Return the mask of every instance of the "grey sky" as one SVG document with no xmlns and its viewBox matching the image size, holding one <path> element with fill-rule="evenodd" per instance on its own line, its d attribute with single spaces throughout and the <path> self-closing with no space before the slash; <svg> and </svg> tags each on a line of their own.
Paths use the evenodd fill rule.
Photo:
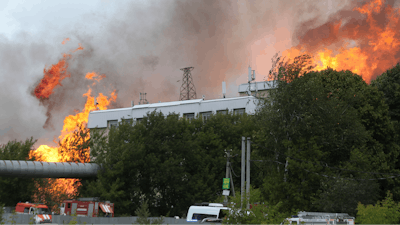
<svg viewBox="0 0 400 225">
<path fill-rule="evenodd" d="M 237 96 L 237 85 L 246 82 L 247 67 L 250 63 L 256 71 L 258 81 L 263 80 L 267 74 L 271 64 L 271 57 L 276 53 L 291 47 L 293 43 L 293 36 L 297 23 L 318 17 L 323 23 L 330 14 L 347 6 L 348 1 L 295 1 L 197 0 L 176 0 L 130 1 L 92 0 L 78 1 L 0 0 L 0 92 L 0 144 L 12 139 L 22 140 L 32 136 L 39 140 L 38 144 L 50 144 L 54 137 L 58 137 L 65 117 L 83 109 L 86 99 L 82 96 L 90 83 L 83 78 L 86 73 L 94 71 L 108 76 L 93 89 L 93 94 L 102 93 L 108 95 L 115 88 L 118 92 L 118 102 L 113 107 L 128 107 L 132 100 L 139 102 L 139 92 L 146 92 L 149 102 L 178 100 L 182 72 L 180 68 L 191 66 L 195 67 L 192 73 L 198 97 L 205 95 L 207 99 L 217 98 L 222 95 L 221 82 L 225 80 L 227 84 L 227 97 Z M 72 77 L 64 79 L 50 99 L 52 107 L 42 105 L 31 95 L 32 89 L 43 76 L 43 69 L 58 62 L 63 54 L 77 48 L 81 43 L 85 50 L 73 54 L 69 69 Z M 51 112 L 52 128 L 44 129 L 43 125 L 47 118 L 46 112 Z M 64 45 L 60 44 L 66 37 L 71 39 Z"/>
</svg>

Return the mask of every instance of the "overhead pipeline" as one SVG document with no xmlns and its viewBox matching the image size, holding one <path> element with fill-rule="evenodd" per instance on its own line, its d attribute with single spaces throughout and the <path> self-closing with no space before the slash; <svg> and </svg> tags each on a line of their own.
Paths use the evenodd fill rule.
<svg viewBox="0 0 400 225">
<path fill-rule="evenodd" d="M 93 163 L 85 163 L 63 162 L 53 162 L 31 161 L 0 160 L 0 176 L 5 177 L 14 177 L 37 178 L 75 178 L 96 177 L 98 172 L 101 168 L 100 165 Z"/>
</svg>

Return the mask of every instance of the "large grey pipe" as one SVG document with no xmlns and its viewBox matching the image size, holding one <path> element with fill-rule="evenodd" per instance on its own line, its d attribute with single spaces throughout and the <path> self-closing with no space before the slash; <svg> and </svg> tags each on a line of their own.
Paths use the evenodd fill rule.
<svg viewBox="0 0 400 225">
<path fill-rule="evenodd" d="M 98 164 L 90 163 L 84 163 L 62 162 L 52 162 L 30 161 L 0 160 L 0 176 L 11 177 L 39 178 L 75 178 L 96 177 L 99 169 L 100 171 L 100 167 Z"/>
</svg>

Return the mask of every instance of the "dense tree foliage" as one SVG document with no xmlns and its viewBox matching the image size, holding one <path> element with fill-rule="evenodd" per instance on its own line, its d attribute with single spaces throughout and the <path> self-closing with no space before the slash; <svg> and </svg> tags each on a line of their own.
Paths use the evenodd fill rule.
<svg viewBox="0 0 400 225">
<path fill-rule="evenodd" d="M 205 124 L 201 118 L 195 119 L 190 122 L 173 114 L 165 117 L 162 113 L 153 112 L 133 127 L 129 122 L 123 122 L 115 129 L 111 129 L 107 135 L 97 134 L 92 135 L 94 145 L 91 153 L 94 158 L 94 162 L 103 164 L 104 169 L 96 181 L 88 182 L 86 190 L 82 190 L 81 195 L 96 195 L 115 203 L 116 214 L 133 215 L 135 211 L 144 201 L 148 201 L 151 216 L 168 215 L 185 215 L 189 206 L 196 202 L 211 201 L 221 194 L 222 179 L 225 175 L 226 160 L 224 150 L 232 149 L 233 153 L 240 153 L 241 135 L 250 134 L 254 126 L 251 117 L 246 115 L 218 114 L 208 119 Z M 233 164 L 240 167 L 239 160 L 232 159 Z M 236 182 L 240 182 L 239 178 Z"/>
<path fill-rule="evenodd" d="M 397 65 L 383 73 L 383 74 L 379 76 L 373 81 L 371 83 L 372 86 L 376 86 L 379 90 L 383 92 L 385 100 L 389 107 L 389 114 L 394 121 L 400 121 L 400 64 Z"/>
<path fill-rule="evenodd" d="M 390 189 L 395 202 L 400 200 L 400 178 L 388 178 L 394 174 L 400 174 L 399 148 L 400 134 L 400 66 L 398 65 L 384 73 L 369 85 L 358 75 L 348 71 L 337 71 L 330 69 L 314 72 L 310 56 L 305 55 L 288 62 L 276 57 L 269 78 L 275 81 L 275 85 L 264 98 L 260 98 L 256 115 L 217 114 L 206 120 L 199 118 L 189 121 L 174 114 L 164 115 L 158 112 L 149 113 L 142 121 L 134 125 L 126 119 L 116 127 L 104 132 L 93 130 L 89 140 L 87 130 L 75 133 L 78 141 L 60 147 L 61 153 L 69 155 L 71 160 L 85 162 L 90 158 L 87 151 L 90 145 L 92 162 L 103 164 L 103 169 L 96 178 L 82 180 L 80 196 L 84 197 L 97 196 L 115 203 L 116 215 L 135 215 L 146 204 L 146 216 L 185 216 L 190 205 L 197 202 L 211 202 L 223 199 L 221 187 L 226 167 L 225 150 L 232 150 L 231 166 L 234 172 L 234 190 L 240 190 L 240 176 L 241 136 L 251 137 L 252 143 L 251 183 L 256 196 L 250 201 L 263 202 L 262 207 L 254 207 L 252 214 L 234 214 L 227 223 L 278 223 L 285 217 L 298 211 L 344 212 L 362 217 L 360 221 L 376 221 L 368 213 L 375 213 L 380 218 L 395 208 L 392 198 L 381 201 Z M 8 206 L 22 200 L 29 200 L 32 195 L 32 179 L 0 178 L 0 195 Z M 0 148 L 0 159 L 25 160 L 34 141 L 28 140 L 24 142 L 10 142 Z M 233 200 L 237 213 L 240 200 L 238 195 Z M 386 220 L 399 223 L 397 215 Z M 69 154 L 72 148 L 77 154 Z"/>
<path fill-rule="evenodd" d="M 357 209 L 357 213 L 356 222 L 360 224 L 397 224 L 400 220 L 400 204 L 394 202 L 392 194 L 388 191 L 386 198 L 382 201 L 378 201 L 375 205 L 369 204 L 371 205 L 366 205 L 359 203 Z"/>
<path fill-rule="evenodd" d="M 371 82 L 371 86 L 377 87 L 380 91 L 384 93 L 384 101 L 388 104 L 389 108 L 389 114 L 394 127 L 396 131 L 395 135 L 390 136 L 397 142 L 395 143 L 400 143 L 400 64 L 397 65 L 383 73 L 383 74 L 377 77 L 377 79 Z M 400 201 L 400 186 L 396 184 L 395 180 L 389 180 L 386 182 L 394 194 L 393 198 L 397 201 Z M 396 168 L 400 170 L 400 160 L 398 160 L 396 164 Z"/>
<path fill-rule="evenodd" d="M 387 178 L 389 173 L 397 173 L 398 166 L 399 147 L 397 143 L 395 126 L 390 116 L 390 109 L 383 98 L 384 94 L 374 85 L 367 85 L 361 77 L 349 71 L 336 71 L 329 68 L 319 72 L 312 71 L 310 56 L 301 56 L 290 62 L 283 62 L 279 58 L 273 63 L 276 67 L 270 74 L 276 82 L 275 88 L 271 89 L 266 97 L 259 99 L 259 106 L 255 116 L 223 115 L 217 114 L 205 122 L 199 118 L 190 122 L 175 115 L 166 116 L 156 112 L 151 113 L 139 123 L 134 126 L 128 122 L 124 122 L 109 131 L 107 135 L 97 134 L 92 136 L 92 155 L 97 163 L 101 163 L 104 167 L 97 180 L 88 181 L 80 195 L 95 195 L 116 203 L 116 212 L 125 215 L 133 215 L 135 210 L 146 200 L 149 204 L 149 210 L 152 216 L 167 215 L 185 215 L 189 206 L 195 202 L 214 201 L 221 193 L 221 178 L 225 176 L 225 166 L 224 149 L 233 149 L 232 155 L 240 155 L 231 159 L 233 170 L 239 174 L 240 168 L 241 136 L 248 136 L 252 137 L 252 186 L 262 192 L 259 200 L 271 206 L 271 210 L 279 209 L 282 216 L 297 210 L 309 211 L 345 212 L 355 215 L 358 202 L 371 205 L 383 197 L 387 190 L 392 190 L 396 194 L 397 179 L 392 179 L 376 181 L 376 178 Z M 239 176 L 234 182 L 237 191 L 241 185 Z"/>
<path fill-rule="evenodd" d="M 310 211 L 319 210 L 337 210 L 345 212 L 355 212 L 356 202 L 374 203 L 378 194 L 376 186 L 373 182 L 366 186 L 361 182 L 348 183 L 342 187 L 362 188 L 369 195 L 349 195 L 348 201 L 353 206 L 339 207 L 335 192 L 329 191 L 336 186 L 331 180 L 339 178 L 370 179 L 376 176 L 356 171 L 394 172 L 399 152 L 399 148 L 394 139 L 394 128 L 390 120 L 388 108 L 383 99 L 383 94 L 376 88 L 365 83 L 361 77 L 349 71 L 336 71 L 329 69 L 318 72 L 314 72 L 301 69 L 308 65 L 308 56 L 297 57 L 289 66 L 279 68 L 275 74 L 276 88 L 270 91 L 268 98 L 262 100 L 259 111 L 256 116 L 260 130 L 255 137 L 255 142 L 259 144 L 256 154 L 270 162 L 263 165 L 264 172 L 263 192 L 268 202 L 275 204 L 281 201 L 289 208 L 301 206 L 302 210 Z M 320 203 L 321 198 L 325 199 L 330 208 L 322 207 Z M 381 188 L 384 192 L 386 188 L 383 183 Z"/>
<path fill-rule="evenodd" d="M 32 201 L 31 197 L 33 193 L 34 189 L 34 179 L 28 178 L 4 177 L 0 177 L 0 202 L 7 206 L 15 206 L 18 202 L 23 201 Z M 36 141 L 31 138 L 26 140 L 25 142 L 21 141 L 19 142 L 15 140 L 14 141 L 10 141 L 6 144 L 0 146 L 0 160 L 28 160 L 29 152 L 31 151 L 32 147 Z"/>
</svg>

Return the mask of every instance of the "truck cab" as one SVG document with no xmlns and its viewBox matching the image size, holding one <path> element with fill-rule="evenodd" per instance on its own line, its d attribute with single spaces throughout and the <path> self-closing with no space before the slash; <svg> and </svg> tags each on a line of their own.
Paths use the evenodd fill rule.
<svg viewBox="0 0 400 225">
<path fill-rule="evenodd" d="M 17 203 L 15 210 L 16 214 L 27 214 L 34 215 L 34 219 L 36 224 L 51 224 L 52 222 L 52 214 L 50 210 L 47 205 L 36 203 L 24 202 L 26 203 Z"/>
</svg>

